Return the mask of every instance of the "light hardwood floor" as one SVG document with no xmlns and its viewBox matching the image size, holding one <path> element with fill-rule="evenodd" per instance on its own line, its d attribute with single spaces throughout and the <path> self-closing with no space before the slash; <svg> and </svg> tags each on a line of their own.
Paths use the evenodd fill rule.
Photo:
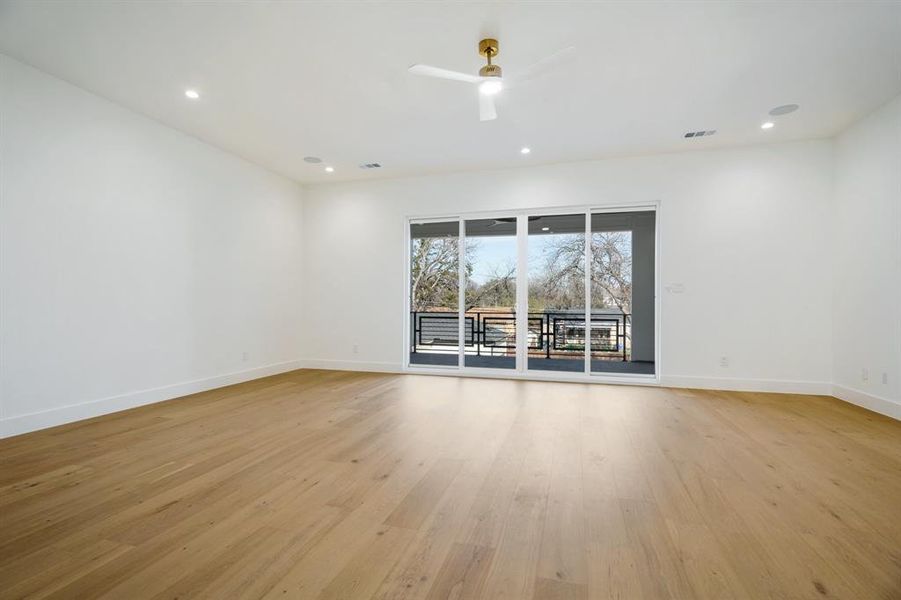
<svg viewBox="0 0 901 600">
<path fill-rule="evenodd" d="M 316 371 L 299 371 L 0 441 L 0 595 L 4 598 L 410 598 L 824 598 L 901 599 L 901 423 L 825 397 Z"/>
</svg>

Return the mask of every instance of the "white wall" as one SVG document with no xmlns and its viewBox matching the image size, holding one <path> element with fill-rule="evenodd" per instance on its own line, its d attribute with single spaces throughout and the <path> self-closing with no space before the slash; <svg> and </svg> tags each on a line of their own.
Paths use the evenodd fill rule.
<svg viewBox="0 0 901 600">
<path fill-rule="evenodd" d="M 0 55 L 0 389 L 0 435 L 9 435 L 297 367 L 302 354 L 300 261 L 302 226 L 302 192 L 296 184 L 54 78 Z"/>
<path fill-rule="evenodd" d="M 674 385 L 834 393 L 844 398 L 901 417 L 901 98 L 896 100 L 833 141 L 818 141 L 417 178 L 314 186 L 303 194 L 296 184 L 0 55 L 0 436 L 66 422 L 301 366 L 397 370 L 403 362 L 404 230 L 406 216 L 448 215 L 463 211 L 587 205 L 605 206 L 659 203 L 663 382 Z M 678 282 L 684 293 L 665 291 Z"/>
<path fill-rule="evenodd" d="M 834 313 L 834 379 L 837 396 L 901 418 L 901 96 L 839 135 L 836 141 L 835 182 L 835 235 L 832 253 L 835 265 Z M 868 370 L 868 379 L 864 379 L 863 370 Z"/>
<path fill-rule="evenodd" d="M 405 250 L 403 243 L 404 217 L 449 214 L 461 211 L 570 205 L 611 205 L 659 203 L 661 286 L 682 283 L 684 294 L 662 293 L 662 373 L 665 384 L 828 393 L 831 379 L 831 249 L 832 145 L 826 140 L 719 151 L 698 152 L 392 180 L 324 185 L 308 188 L 305 200 L 304 241 L 305 304 L 308 359 L 311 366 L 396 370 L 401 368 Z M 719 366 L 723 355 L 729 358 L 729 367 Z"/>
</svg>

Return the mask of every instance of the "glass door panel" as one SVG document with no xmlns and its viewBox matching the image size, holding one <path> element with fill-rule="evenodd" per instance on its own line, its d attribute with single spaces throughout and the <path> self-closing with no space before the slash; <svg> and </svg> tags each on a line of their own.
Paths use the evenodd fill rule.
<svg viewBox="0 0 901 600">
<path fill-rule="evenodd" d="M 414 223 L 410 224 L 410 326 L 409 355 L 411 365 L 442 366 L 459 366 L 459 360 L 459 225 L 458 220 L 444 222 Z"/>
<path fill-rule="evenodd" d="M 585 247 L 586 217 L 584 213 L 563 215 L 528 216 L 528 296 L 527 369 L 534 370 L 572 372 L 585 373 Z"/>
<path fill-rule="evenodd" d="M 654 326 L 655 298 L 655 211 L 597 213 L 591 215 L 591 373 L 622 373 L 652 376 L 655 372 Z"/>
<path fill-rule="evenodd" d="M 502 218 L 468 220 L 464 222 L 465 247 L 464 252 L 466 283 L 464 297 L 464 366 L 480 368 L 516 369 L 516 305 L 517 225 L 515 216 Z"/>
<path fill-rule="evenodd" d="M 656 216 L 654 210 L 590 213 L 589 251 L 586 255 L 586 213 L 520 216 L 410 223 L 410 322 L 409 361 L 411 365 L 516 370 L 519 355 L 521 368 L 537 371 L 604 374 L 655 375 L 655 304 Z M 525 272 L 521 279 L 521 298 L 517 298 L 517 271 L 520 264 Z M 586 307 L 586 275 L 590 276 L 589 303 Z M 526 253 L 519 264 L 519 248 Z M 586 274 L 586 257 L 591 267 Z"/>
</svg>

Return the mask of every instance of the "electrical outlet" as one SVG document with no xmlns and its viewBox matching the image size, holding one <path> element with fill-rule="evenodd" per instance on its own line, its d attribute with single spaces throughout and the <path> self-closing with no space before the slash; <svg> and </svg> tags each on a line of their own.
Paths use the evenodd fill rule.
<svg viewBox="0 0 901 600">
<path fill-rule="evenodd" d="M 245 351 L 245 352 L 242 353 L 242 361 L 244 362 L 248 361 L 249 355 L 249 353 Z"/>
<path fill-rule="evenodd" d="M 358 354 L 359 352 L 359 346 L 356 344 L 354 344 L 353 347 L 353 354 Z"/>
<path fill-rule="evenodd" d="M 888 376 L 887 372 L 883 372 L 882 375 L 882 383 L 883 385 L 887 385 L 888 383 Z"/>
<path fill-rule="evenodd" d="M 864 383 L 865 382 L 869 381 L 869 370 L 866 368 L 862 368 L 861 373 L 861 379 Z"/>
<path fill-rule="evenodd" d="M 730 357 L 723 356 L 722 358 L 721 356 L 719 363 L 721 368 L 728 368 L 730 363 L 729 358 Z"/>
</svg>

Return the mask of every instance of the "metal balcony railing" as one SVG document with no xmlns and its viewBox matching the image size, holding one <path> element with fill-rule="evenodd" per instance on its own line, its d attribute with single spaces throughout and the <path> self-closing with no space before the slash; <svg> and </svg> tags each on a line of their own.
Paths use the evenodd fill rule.
<svg viewBox="0 0 901 600">
<path fill-rule="evenodd" d="M 527 348 L 529 356 L 552 358 L 583 358 L 585 349 L 585 313 L 569 311 L 528 312 Z M 514 355 L 516 347 L 516 315 L 512 312 L 475 310 L 464 313 L 463 341 L 465 353 L 475 355 Z M 459 347 L 458 314 L 447 311 L 412 311 L 411 316 L 411 353 L 422 352 L 456 354 Z M 614 311 L 596 311 L 591 314 L 590 336 L 592 357 L 628 361 L 630 352 L 631 315 Z"/>
</svg>

